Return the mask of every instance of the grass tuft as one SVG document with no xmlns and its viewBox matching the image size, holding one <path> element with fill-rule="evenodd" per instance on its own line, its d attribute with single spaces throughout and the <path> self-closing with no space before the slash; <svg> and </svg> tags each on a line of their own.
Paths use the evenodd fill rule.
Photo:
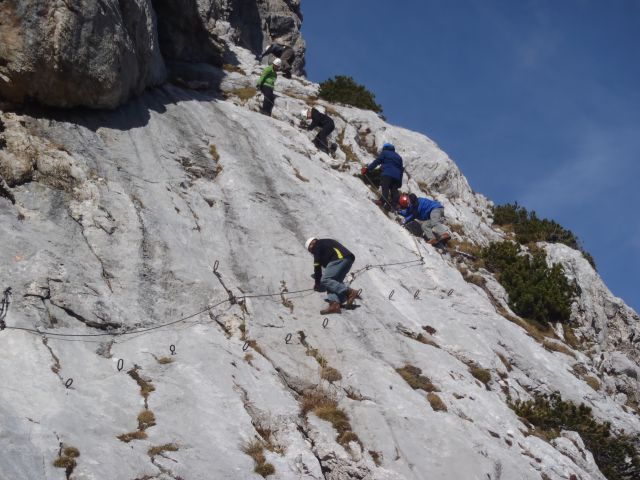
<svg viewBox="0 0 640 480">
<path fill-rule="evenodd" d="M 266 462 L 266 458 L 264 454 L 265 444 L 262 440 L 256 439 L 247 443 L 241 447 L 243 452 L 252 458 L 255 464 L 254 472 L 266 478 L 267 476 L 275 474 L 275 467 L 271 464 Z"/>
<path fill-rule="evenodd" d="M 345 411 L 339 408 L 338 403 L 334 396 L 321 389 L 305 390 L 301 400 L 301 407 L 302 415 L 305 416 L 312 412 L 319 418 L 332 424 L 333 428 L 339 433 L 335 440 L 346 448 L 351 441 L 361 444 L 360 440 L 352 430 L 349 418 Z"/>
<path fill-rule="evenodd" d="M 377 451 L 371 450 L 368 451 L 373 461 L 376 466 L 381 466 L 382 464 L 382 453 Z"/>
<path fill-rule="evenodd" d="M 53 463 L 54 467 L 58 468 L 71 469 L 75 468 L 77 464 L 76 465 L 76 461 L 74 458 L 66 457 L 58 457 Z"/>
<path fill-rule="evenodd" d="M 447 412 L 447 408 L 445 403 L 442 400 L 436 393 L 431 392 L 427 394 L 427 398 L 431 406 L 434 411 L 442 411 Z"/>
<path fill-rule="evenodd" d="M 146 380 L 142 378 L 138 372 L 138 366 L 126 372 L 136 381 L 140 388 L 140 394 L 145 398 L 145 403 L 149 396 L 155 389 L 155 388 L 151 381 Z"/>
<path fill-rule="evenodd" d="M 492 378 L 491 374 L 488 370 L 484 369 L 479 366 L 475 364 L 471 364 L 469 367 L 469 371 L 471 375 L 481 382 L 487 387 Z"/>
<path fill-rule="evenodd" d="M 240 66 L 227 63 L 222 65 L 223 70 L 227 72 L 234 72 L 246 76 L 246 74 L 245 70 L 240 67 Z"/>
<path fill-rule="evenodd" d="M 179 446 L 173 443 L 168 443 L 170 444 L 166 444 L 149 448 L 148 452 L 147 452 L 150 457 L 154 457 L 168 451 L 170 451 L 174 452 L 179 450 Z"/>
<path fill-rule="evenodd" d="M 142 431 L 146 430 L 146 429 L 156 425 L 155 420 L 155 416 L 153 412 L 149 410 L 143 410 L 138 416 L 138 429 Z"/>
<path fill-rule="evenodd" d="M 321 374 L 321 378 L 330 382 L 331 383 L 342 380 L 342 376 L 340 372 L 336 369 L 332 367 L 325 367 L 324 369 L 323 367 Z"/>
<path fill-rule="evenodd" d="M 117 438 L 121 441 L 125 443 L 128 443 L 134 440 L 140 440 L 145 439 L 147 438 L 147 434 L 143 431 L 137 430 L 138 431 L 131 432 L 117 436 Z"/>
<path fill-rule="evenodd" d="M 421 389 L 427 392 L 435 392 L 440 391 L 433 384 L 428 377 L 421 375 L 422 371 L 420 368 L 408 364 L 403 367 L 395 370 L 406 382 L 410 386 L 415 390 Z"/>
<path fill-rule="evenodd" d="M 548 339 L 544 339 L 543 344 L 544 348 L 550 351 L 558 352 L 576 358 L 576 354 L 566 346 L 560 343 L 552 341 Z"/>
<path fill-rule="evenodd" d="M 80 456 L 80 453 L 78 449 L 74 447 L 70 446 L 66 446 L 63 450 L 63 456 L 69 457 L 72 458 L 76 458 Z"/>
<path fill-rule="evenodd" d="M 254 97 L 257 93 L 257 89 L 253 87 L 244 87 L 242 88 L 238 88 L 230 91 L 229 94 L 237 97 L 244 103 Z"/>
<path fill-rule="evenodd" d="M 217 162 L 220 160 L 220 156 L 217 150 L 217 148 L 215 144 L 211 143 L 209 147 L 209 150 L 211 155 L 213 159 Z"/>
</svg>

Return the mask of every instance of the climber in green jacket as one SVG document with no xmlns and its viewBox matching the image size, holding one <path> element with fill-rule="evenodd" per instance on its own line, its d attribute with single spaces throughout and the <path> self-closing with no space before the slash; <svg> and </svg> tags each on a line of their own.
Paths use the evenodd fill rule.
<svg viewBox="0 0 640 480">
<path fill-rule="evenodd" d="M 271 64 L 265 68 L 258 82 L 257 86 L 265 97 L 260 112 L 266 115 L 271 116 L 275 100 L 274 88 L 277 77 L 277 72 L 280 68 L 281 64 L 281 58 L 276 58 Z"/>
</svg>

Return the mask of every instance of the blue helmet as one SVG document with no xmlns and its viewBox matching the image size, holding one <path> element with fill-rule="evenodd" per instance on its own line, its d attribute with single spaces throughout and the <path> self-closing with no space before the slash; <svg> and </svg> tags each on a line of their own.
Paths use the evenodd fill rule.
<svg viewBox="0 0 640 480">
<path fill-rule="evenodd" d="M 383 145 L 382 149 L 384 150 L 388 150 L 395 151 L 395 147 L 392 143 L 386 142 Z"/>
</svg>

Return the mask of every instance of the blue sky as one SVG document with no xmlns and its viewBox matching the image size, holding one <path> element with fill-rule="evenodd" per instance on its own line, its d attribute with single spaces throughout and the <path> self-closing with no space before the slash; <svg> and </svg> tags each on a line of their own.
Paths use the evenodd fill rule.
<svg viewBox="0 0 640 480">
<path fill-rule="evenodd" d="M 307 42 L 307 69 L 309 78 L 317 82 L 338 74 L 350 75 L 374 92 L 389 122 L 428 134 L 455 160 L 475 190 L 500 203 L 516 201 L 543 217 L 552 218 L 576 233 L 598 264 L 598 270 L 611 290 L 640 312 L 640 215 L 638 211 L 640 200 L 640 0 L 408 0 L 303 0 L 303 33 Z"/>
</svg>

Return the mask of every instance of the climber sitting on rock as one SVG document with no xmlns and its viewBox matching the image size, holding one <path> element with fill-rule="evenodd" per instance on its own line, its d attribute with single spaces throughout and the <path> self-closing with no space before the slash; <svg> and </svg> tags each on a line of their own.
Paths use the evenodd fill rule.
<svg viewBox="0 0 640 480">
<path fill-rule="evenodd" d="M 289 46 L 274 42 L 261 54 L 260 59 L 261 60 L 266 56 L 271 54 L 280 59 L 282 63 L 282 71 L 285 78 L 291 78 L 291 71 L 293 63 L 295 59 L 295 51 Z"/>
<path fill-rule="evenodd" d="M 322 106 L 317 106 L 304 109 L 301 113 L 302 119 L 311 120 L 311 123 L 307 125 L 302 125 L 308 130 L 312 130 L 318 127 L 322 127 L 313 141 L 314 145 L 320 150 L 326 153 L 330 153 L 330 147 L 328 141 L 328 136 L 332 133 L 335 128 L 334 121 L 326 113 L 326 109 Z"/>
<path fill-rule="evenodd" d="M 275 100 L 274 88 L 277 77 L 277 72 L 280 68 L 282 61 L 277 57 L 273 62 L 273 63 L 265 68 L 257 84 L 264 97 L 263 103 L 260 112 L 266 115 L 271 116 Z"/>
<path fill-rule="evenodd" d="M 381 165 L 382 171 L 381 185 L 382 195 L 382 199 L 375 203 L 382 206 L 387 211 L 394 209 L 397 203 L 398 197 L 398 190 L 401 186 L 404 169 L 402 157 L 395 152 L 395 146 L 390 143 L 384 143 L 382 150 L 378 157 L 367 167 L 363 167 L 361 172 L 364 176 L 370 171 Z"/>
<path fill-rule="evenodd" d="M 430 245 L 434 245 L 447 242 L 451 236 L 443 222 L 444 220 L 444 208 L 442 204 L 436 200 L 432 200 L 423 197 L 419 198 L 414 194 L 402 194 L 399 199 L 399 204 L 403 209 L 398 212 L 404 218 L 402 223 L 405 225 L 414 220 L 420 224 L 424 237 Z"/>
<path fill-rule="evenodd" d="M 315 282 L 314 289 L 319 292 L 324 291 L 328 292 L 326 300 L 330 305 L 319 312 L 324 315 L 341 313 L 341 304 L 346 302 L 346 306 L 351 306 L 359 296 L 359 292 L 346 286 L 343 282 L 355 260 L 355 255 L 338 242 L 332 239 L 319 239 L 312 237 L 305 242 L 306 249 L 314 255 L 314 276 Z"/>
</svg>

